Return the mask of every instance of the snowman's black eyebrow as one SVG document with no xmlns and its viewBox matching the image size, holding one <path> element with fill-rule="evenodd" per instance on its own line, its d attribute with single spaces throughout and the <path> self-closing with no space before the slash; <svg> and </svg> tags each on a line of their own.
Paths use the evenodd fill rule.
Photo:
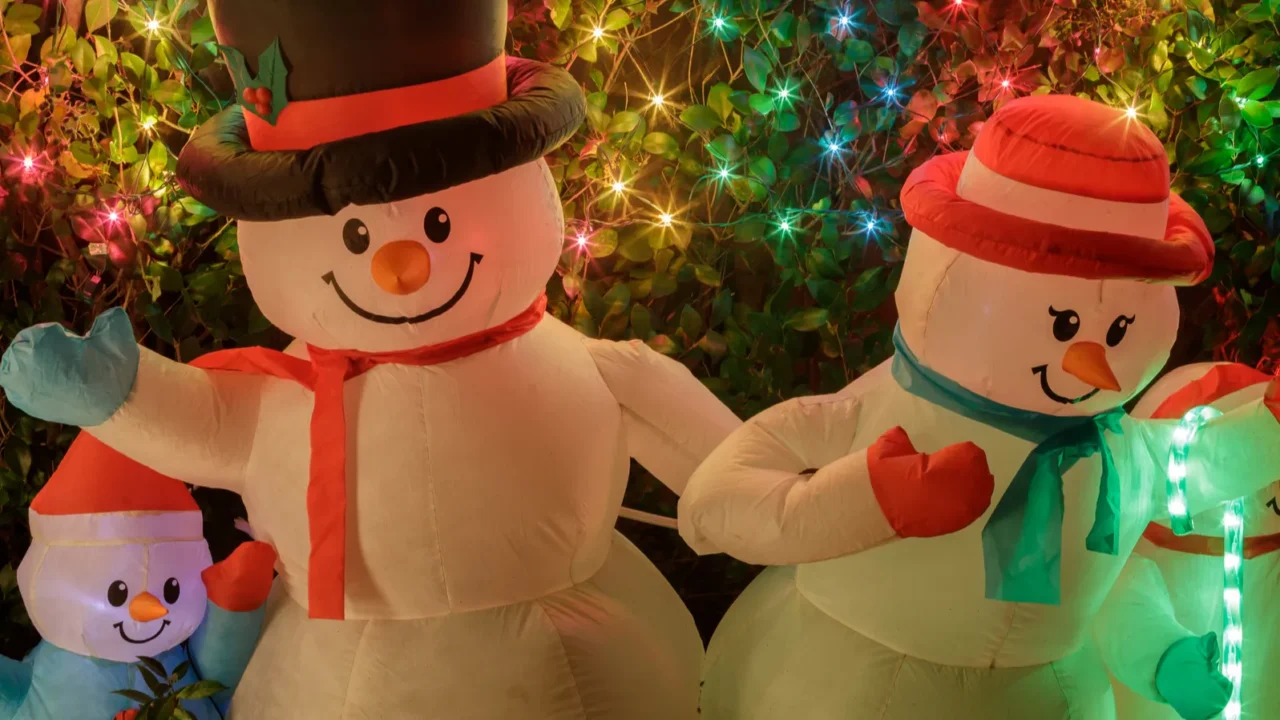
<svg viewBox="0 0 1280 720">
<path fill-rule="evenodd" d="M 1052 305 L 1048 307 L 1049 314 L 1056 317 L 1072 313 L 1075 313 L 1075 311 L 1070 309 L 1062 310 L 1056 310 Z"/>
</svg>

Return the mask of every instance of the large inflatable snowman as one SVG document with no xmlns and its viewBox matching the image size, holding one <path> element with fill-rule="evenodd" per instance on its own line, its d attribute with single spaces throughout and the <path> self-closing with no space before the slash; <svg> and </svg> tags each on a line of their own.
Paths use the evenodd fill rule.
<svg viewBox="0 0 1280 720">
<path fill-rule="evenodd" d="M 240 256 L 250 289 L 266 317 L 303 343 L 298 356 L 259 349 L 209 355 L 192 368 L 137 347 L 123 313 L 108 313 L 86 339 L 69 336 L 60 326 L 29 329 L 8 350 L 0 376 L 12 402 L 36 416 L 83 426 L 100 440 L 151 467 L 243 495 L 252 528 L 280 552 L 280 571 L 261 642 L 236 696 L 232 718 L 530 718 L 689 718 L 695 716 L 702 646 L 690 614 L 653 565 L 613 529 L 633 457 L 678 493 L 700 461 L 740 423 L 686 368 L 641 344 L 592 341 L 544 313 L 543 290 L 563 250 L 564 226 L 556 185 L 542 156 L 573 134 L 586 110 L 579 84 L 564 71 L 503 55 L 508 7 L 504 0 L 210 0 L 212 21 L 237 80 L 240 103 L 197 130 L 180 156 L 178 177 L 197 199 L 239 220 Z"/>
<path fill-rule="evenodd" d="M 63 720 L 78 718 L 106 720 L 137 705 L 115 691 L 151 692 L 136 664 L 140 657 L 156 658 L 170 674 L 185 663 L 189 668 L 175 686 L 184 687 L 202 680 L 214 680 L 229 688 L 236 688 L 260 634 L 276 556 L 270 545 L 256 541 L 242 545 L 228 558 L 213 566 L 202 532 L 202 514 L 185 486 L 119 455 L 89 435 L 81 433 L 29 509 L 32 543 L 18 570 L 18 583 L 29 616 L 43 640 L 22 663 L 0 656 L 0 720 Z M 213 697 L 183 700 L 182 708 L 199 720 L 220 720 L 228 710 L 229 691 Z"/>
<path fill-rule="evenodd" d="M 1223 506 L 1195 516 L 1193 534 L 1178 536 L 1164 519 L 1149 526 L 1129 562 L 1140 567 L 1125 569 L 1132 574 L 1124 599 L 1112 599 L 1098 620 L 1098 641 L 1108 665 L 1117 668 L 1115 687 L 1119 720 L 1176 720 L 1177 716 L 1164 702 L 1164 694 L 1178 689 L 1154 687 L 1141 672 L 1136 678 L 1124 670 L 1148 667 L 1153 653 L 1127 640 L 1135 634 L 1153 636 L 1182 633 L 1219 636 L 1225 631 Z M 1280 521 L 1275 505 L 1280 483 L 1276 483 L 1243 500 L 1245 537 L 1241 562 L 1244 580 L 1241 612 L 1244 622 L 1241 665 L 1243 677 L 1241 706 L 1223 717 L 1250 720 L 1273 717 L 1280 706 L 1280 690 L 1270 678 L 1280 662 L 1280 610 L 1274 602 L 1280 583 Z M 1133 410 L 1136 417 L 1178 418 L 1194 407 L 1208 405 L 1226 413 L 1261 397 L 1271 377 L 1249 367 L 1227 363 L 1204 363 L 1177 368 L 1156 382 Z"/>
<path fill-rule="evenodd" d="M 1102 720 L 1115 715 L 1110 680 L 1090 636 L 1091 621 L 1149 521 L 1165 509 L 1165 469 L 1177 422 L 1132 420 L 1121 407 L 1152 380 L 1168 358 L 1180 317 L 1174 286 L 1202 280 L 1211 269 L 1212 242 L 1200 218 L 1170 190 L 1167 157 L 1155 135 L 1120 111 L 1070 96 L 1039 96 L 1008 103 L 984 124 L 972 152 L 935 157 L 911 174 L 901 198 L 913 231 L 897 296 L 900 319 L 893 357 L 835 395 L 795 399 L 765 411 L 738 430 L 700 466 L 680 502 L 682 534 L 700 552 L 721 551 L 768 567 L 733 605 L 708 648 L 702 711 L 709 720 L 789 717 L 971 720 L 995 718 Z M 1280 407 L 1254 401 L 1203 427 L 1188 467 L 1188 507 L 1198 512 L 1268 484 L 1280 469 Z M 1216 668 L 1194 643 L 1180 643 L 1172 667 L 1199 666 L 1187 680 L 1218 693 Z"/>
</svg>

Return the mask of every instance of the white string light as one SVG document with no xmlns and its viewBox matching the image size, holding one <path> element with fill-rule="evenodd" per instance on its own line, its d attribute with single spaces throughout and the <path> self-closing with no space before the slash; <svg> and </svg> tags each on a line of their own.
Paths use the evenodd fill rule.
<svg viewBox="0 0 1280 720">
<path fill-rule="evenodd" d="M 1244 527 L 1244 500 L 1240 498 L 1230 503 L 1223 517 L 1224 542 L 1223 557 L 1224 579 L 1223 585 L 1224 629 L 1222 636 L 1221 672 L 1232 683 L 1232 694 L 1222 714 L 1223 720 L 1241 720 L 1243 672 L 1242 664 L 1243 626 L 1242 609 Z M 1174 432 L 1167 474 L 1168 511 L 1174 533 L 1181 536 L 1192 532 L 1195 526 L 1186 506 L 1186 487 L 1187 461 L 1191 446 L 1201 425 L 1223 414 L 1212 407 L 1204 406 L 1193 409 L 1185 414 Z"/>
</svg>

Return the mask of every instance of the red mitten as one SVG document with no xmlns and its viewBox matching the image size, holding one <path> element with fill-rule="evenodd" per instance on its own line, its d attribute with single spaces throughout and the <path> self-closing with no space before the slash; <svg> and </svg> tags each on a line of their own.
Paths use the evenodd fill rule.
<svg viewBox="0 0 1280 720">
<path fill-rule="evenodd" d="M 273 571 L 277 556 L 273 547 L 265 542 L 252 541 L 240 545 L 228 558 L 204 570 L 202 576 L 210 601 L 222 609 L 234 612 L 246 612 L 256 610 L 265 603 L 273 580 Z"/>
<path fill-rule="evenodd" d="M 1264 403 L 1279 422 L 1280 420 L 1280 378 L 1276 378 L 1270 382 L 1265 392 L 1264 399 Z"/>
<path fill-rule="evenodd" d="M 139 709 L 128 709 L 119 712 L 114 716 L 113 720 L 135 720 L 135 719 L 139 713 Z"/>
<path fill-rule="evenodd" d="M 980 518 L 990 505 L 994 489 L 994 479 L 989 469 L 984 451 L 972 442 L 950 445 L 933 454 L 918 453 L 904 430 L 898 426 L 888 431 L 868 448 L 867 461 L 873 491 L 886 519 L 900 537 L 935 537 L 957 532 Z"/>
</svg>

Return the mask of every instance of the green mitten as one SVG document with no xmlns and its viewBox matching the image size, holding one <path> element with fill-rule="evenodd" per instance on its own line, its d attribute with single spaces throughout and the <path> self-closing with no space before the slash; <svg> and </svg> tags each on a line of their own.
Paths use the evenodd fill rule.
<svg viewBox="0 0 1280 720">
<path fill-rule="evenodd" d="M 1199 637 L 1190 637 L 1177 641 L 1165 651 L 1156 669 L 1156 688 L 1168 704 L 1185 720 L 1206 720 L 1217 717 L 1228 704 L 1232 690 L 1231 681 L 1219 672 L 1218 665 L 1219 646 L 1216 632 Z"/>
</svg>

